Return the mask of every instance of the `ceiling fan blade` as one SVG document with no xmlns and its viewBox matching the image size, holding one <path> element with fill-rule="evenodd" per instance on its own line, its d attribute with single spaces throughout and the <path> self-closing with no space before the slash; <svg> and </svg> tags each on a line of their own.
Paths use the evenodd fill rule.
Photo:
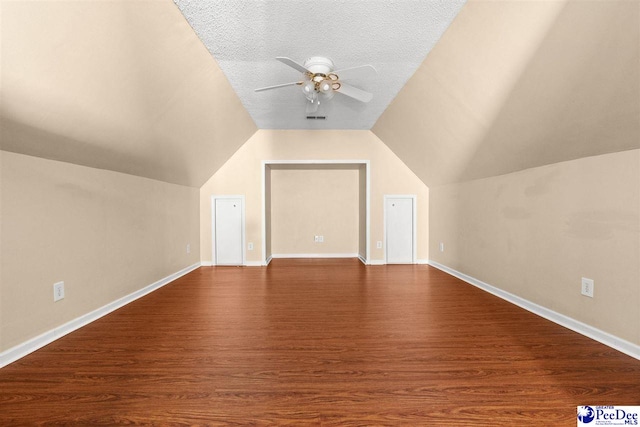
<svg viewBox="0 0 640 427">
<path fill-rule="evenodd" d="M 276 57 L 276 61 L 277 60 L 299 71 L 303 73 L 309 73 L 310 71 L 302 65 L 298 63 L 287 57 Z"/>
<path fill-rule="evenodd" d="M 375 77 L 377 76 L 377 72 L 372 65 L 364 65 L 362 66 L 358 66 L 334 71 L 333 74 L 336 74 L 341 80 L 346 79 L 357 78 L 362 80 Z"/>
<path fill-rule="evenodd" d="M 255 92 L 257 92 L 274 89 L 288 86 L 297 85 L 301 85 L 305 82 L 299 81 L 301 82 L 293 82 L 276 85 L 260 88 L 255 89 Z"/>
<path fill-rule="evenodd" d="M 340 82 L 341 85 L 339 89 L 335 90 L 337 92 L 360 101 L 363 102 L 369 102 L 373 98 L 373 94 L 362 90 L 347 84 Z"/>
</svg>

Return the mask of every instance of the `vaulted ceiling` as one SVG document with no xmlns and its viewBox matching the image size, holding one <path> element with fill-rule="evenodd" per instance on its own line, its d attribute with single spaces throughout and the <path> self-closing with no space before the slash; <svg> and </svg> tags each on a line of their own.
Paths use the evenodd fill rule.
<svg viewBox="0 0 640 427">
<path fill-rule="evenodd" d="M 258 129 L 240 102 L 223 73 L 171 0 L 145 1 L 116 0 L 112 1 L 1 1 L 1 96 L 0 103 L 1 149 L 146 177 L 179 184 L 199 187 Z"/>
<path fill-rule="evenodd" d="M 448 30 L 398 96 L 377 122 L 372 130 L 429 186 L 499 175 L 538 166 L 607 153 L 640 148 L 640 1 L 469 1 Z"/>
<path fill-rule="evenodd" d="M 467 0 L 444 0 L 391 2 L 387 0 L 353 1 L 318 0 L 314 1 L 256 1 L 236 0 L 221 1 L 199 0 L 174 0 L 225 74 L 245 107 L 260 129 L 371 129 L 378 118 L 416 70 Z M 377 76 L 357 75 L 345 81 L 350 84 L 373 94 L 373 99 L 366 104 L 339 94 L 322 106 L 327 119 L 322 121 L 310 121 L 306 119 L 305 108 L 306 100 L 299 86 L 290 86 L 266 92 L 255 93 L 256 88 L 301 80 L 302 74 L 274 59 L 285 56 L 303 64 L 306 58 L 313 56 L 326 56 L 333 60 L 337 70 L 370 64 L 377 70 Z"/>
<path fill-rule="evenodd" d="M 371 129 L 429 186 L 501 174 L 550 163 L 640 147 L 640 0 L 454 1 L 239 1 L 171 0 L 55 1 L 0 1 L 0 149 L 199 187 L 258 129 Z M 378 78 L 352 83 L 375 94 L 370 105 L 335 95 L 328 120 L 322 123 L 304 120 L 304 100 L 296 86 L 255 94 L 253 88 L 296 80 L 297 72 L 274 60 L 274 56 L 289 56 L 301 62 L 309 55 L 327 55 L 341 68 L 372 63 L 378 70 Z"/>
</svg>

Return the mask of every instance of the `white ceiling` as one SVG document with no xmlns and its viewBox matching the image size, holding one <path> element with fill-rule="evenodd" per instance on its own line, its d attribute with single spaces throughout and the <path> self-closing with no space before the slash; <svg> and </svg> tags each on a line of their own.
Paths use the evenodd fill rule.
<svg viewBox="0 0 640 427">
<path fill-rule="evenodd" d="M 467 0 L 346 1 L 342 0 L 290 1 L 202 0 L 174 0 L 191 26 L 213 56 L 258 127 L 262 129 L 371 129 L 379 117 L 413 74 L 453 20 Z M 275 56 L 287 56 L 300 63 L 310 56 L 324 56 L 332 58 L 338 70 L 371 63 L 379 73 L 374 80 L 365 81 L 349 80 L 350 84 L 373 93 L 373 100 L 365 104 L 338 94 L 325 105 L 326 121 L 307 120 L 305 116 L 305 99 L 297 85 L 259 93 L 253 91 L 257 88 L 299 80 L 300 73 L 275 60 Z"/>
<path fill-rule="evenodd" d="M 318 128 L 369 129 L 429 186 L 481 178 L 582 157 L 640 148 L 640 1 L 581 2 L 572 0 L 524 1 L 450 1 L 285 1 L 277 2 L 190 0 L 127 1 L 0 1 L 2 56 L 0 96 L 0 149 L 197 187 L 205 183 L 259 128 L 301 129 L 306 138 Z M 370 63 L 381 72 L 377 80 L 360 85 L 374 94 L 372 103 L 364 105 L 336 94 L 327 122 L 305 120 L 303 96 L 295 86 L 256 94 L 254 88 L 298 79 L 298 72 L 273 59 L 282 55 L 301 61 L 311 55 L 330 55 L 340 69 Z M 181 6 L 194 27 L 211 28 L 198 36 L 177 6 Z M 352 133 L 341 133 L 345 143 L 352 142 Z M 289 131 L 281 131 L 277 138 L 285 138 Z"/>
</svg>

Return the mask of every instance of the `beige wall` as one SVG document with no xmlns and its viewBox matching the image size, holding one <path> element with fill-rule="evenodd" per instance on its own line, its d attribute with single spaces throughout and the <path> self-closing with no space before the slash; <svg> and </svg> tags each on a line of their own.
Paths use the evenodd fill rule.
<svg viewBox="0 0 640 427">
<path fill-rule="evenodd" d="M 0 1 L 2 16 L 0 35 L 2 42 L 2 93 L 0 97 L 0 127 L 2 131 L 1 150 L 8 151 L 120 172 L 198 188 L 256 131 L 256 127 L 220 68 L 172 0 L 133 1 L 125 0 L 104 1 Z"/>
<path fill-rule="evenodd" d="M 499 175 L 553 163 L 608 153 L 640 148 L 640 2 L 623 0 L 591 1 L 557 0 L 533 1 L 501 1 L 469 0 L 419 68 L 371 129 L 430 187 Z"/>
<path fill-rule="evenodd" d="M 272 221 L 271 234 L 271 252 L 276 255 L 299 254 L 358 254 L 360 209 L 359 204 L 359 167 L 320 168 L 307 166 L 296 168 L 271 168 L 271 217 Z M 314 236 L 323 236 L 323 242 L 314 242 Z"/>
<path fill-rule="evenodd" d="M 430 235 L 431 259 L 494 286 L 636 344 L 640 344 L 640 201 L 640 150 L 632 150 L 544 166 L 510 174 L 463 183 L 431 188 Z M 594 299 L 581 296 L 581 277 L 595 279 Z M 441 254 L 438 246 L 442 241 L 446 250 Z"/>
<path fill-rule="evenodd" d="M 370 160 L 371 185 L 370 240 L 371 261 L 384 261 L 383 249 L 376 249 L 376 241 L 383 241 L 383 195 L 388 194 L 416 194 L 418 202 L 418 231 L 417 257 L 424 260 L 428 259 L 428 189 L 371 131 L 295 131 L 259 130 L 232 157 L 200 190 L 201 257 L 203 262 L 212 262 L 211 217 L 211 195 L 243 194 L 246 198 L 246 242 L 254 243 L 254 250 L 246 252 L 248 262 L 253 263 L 262 261 L 262 161 L 270 160 Z"/>
<path fill-rule="evenodd" d="M 198 189 L 118 173 L 0 151 L 1 213 L 0 309 L 1 333 L 0 351 L 5 350 L 138 290 L 199 261 Z M 53 303 L 53 282 L 65 281 L 65 299 Z M 186 246 L 190 243 L 192 253 L 186 254 Z"/>
</svg>

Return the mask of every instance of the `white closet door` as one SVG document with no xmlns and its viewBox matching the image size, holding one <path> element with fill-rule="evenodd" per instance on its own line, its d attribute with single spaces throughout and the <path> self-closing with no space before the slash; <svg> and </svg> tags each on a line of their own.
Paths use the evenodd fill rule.
<svg viewBox="0 0 640 427">
<path fill-rule="evenodd" d="M 410 264 L 414 262 L 414 256 L 413 240 L 414 232 L 413 227 L 414 221 L 413 214 L 414 216 L 413 198 L 408 197 L 396 198 L 392 196 L 385 198 L 386 236 L 386 263 Z"/>
<path fill-rule="evenodd" d="M 243 203 L 242 198 L 215 198 L 215 265 L 243 265 L 243 223 L 242 219 Z"/>
</svg>

